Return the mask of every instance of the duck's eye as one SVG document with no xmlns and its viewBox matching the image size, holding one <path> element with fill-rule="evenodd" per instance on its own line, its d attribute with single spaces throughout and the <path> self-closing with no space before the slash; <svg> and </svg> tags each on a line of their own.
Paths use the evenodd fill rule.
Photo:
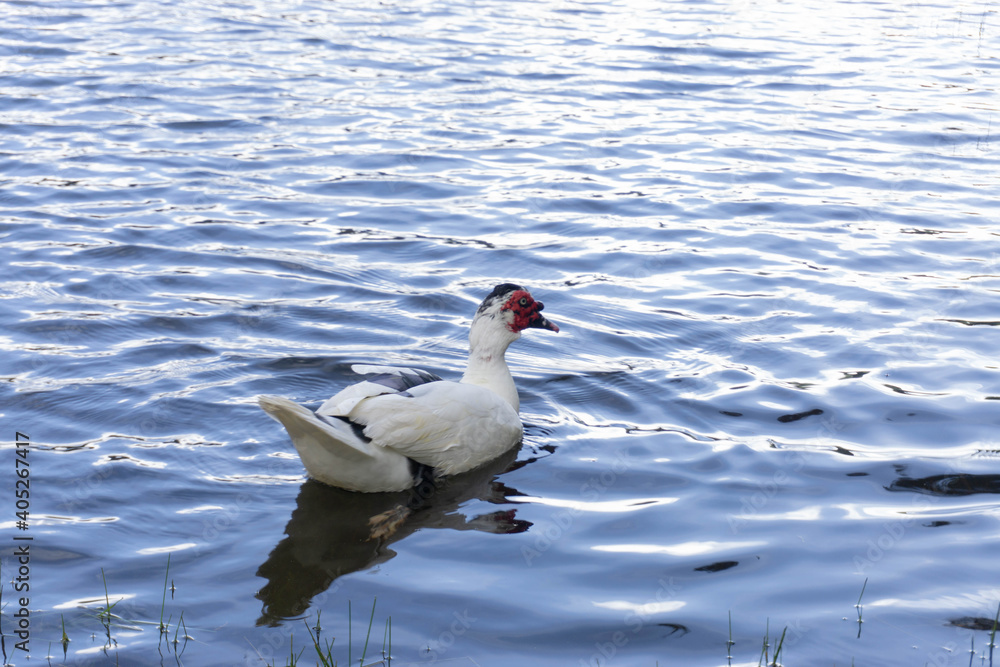
<svg viewBox="0 0 1000 667">
<path fill-rule="evenodd" d="M 518 302 L 520 306 L 525 307 L 523 306 L 527 306 L 528 302 L 527 298 L 525 297 L 521 297 Z"/>
</svg>

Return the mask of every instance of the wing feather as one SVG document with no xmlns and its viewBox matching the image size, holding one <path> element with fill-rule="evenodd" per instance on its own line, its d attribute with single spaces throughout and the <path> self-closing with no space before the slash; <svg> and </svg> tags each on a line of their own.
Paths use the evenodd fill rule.
<svg viewBox="0 0 1000 667">
<path fill-rule="evenodd" d="M 349 419 L 365 426 L 365 435 L 377 445 L 395 450 L 418 462 L 436 468 L 442 475 L 473 468 L 495 458 L 518 442 L 522 434 L 521 422 L 513 408 L 505 401 L 488 389 L 474 385 L 440 381 L 418 385 L 404 393 L 378 395 L 358 402 L 348 415 Z"/>
<path fill-rule="evenodd" d="M 345 388 L 322 404 L 317 411 L 319 415 L 346 417 L 364 399 L 385 394 L 403 392 L 422 384 L 442 380 L 439 376 L 423 370 L 388 366 L 360 365 L 353 365 L 352 370 L 361 375 L 369 375 L 365 380 Z"/>
</svg>

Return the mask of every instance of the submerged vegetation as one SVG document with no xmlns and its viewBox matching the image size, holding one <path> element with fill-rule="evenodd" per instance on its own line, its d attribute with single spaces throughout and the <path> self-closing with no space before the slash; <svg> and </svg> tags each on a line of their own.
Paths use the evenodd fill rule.
<svg viewBox="0 0 1000 667">
<path fill-rule="evenodd" d="M 177 623 L 172 625 L 172 614 L 164 620 L 167 604 L 167 591 L 171 591 L 171 600 L 175 589 L 171 581 L 168 588 L 170 557 L 168 553 L 160 610 L 159 622 L 126 617 L 125 613 L 118 607 L 128 596 L 115 596 L 109 590 L 107 573 L 100 567 L 101 583 L 103 590 L 103 604 L 98 597 L 91 601 L 98 604 L 94 607 L 85 607 L 85 617 L 97 621 L 97 627 L 86 630 L 91 640 L 97 640 L 99 626 L 103 641 L 100 649 L 106 656 L 117 649 L 119 644 L 117 637 L 123 630 L 132 633 L 140 631 L 146 626 L 157 626 L 160 636 L 158 647 L 161 658 L 166 654 L 173 655 L 178 661 L 192 639 L 187 630 L 183 612 L 179 616 Z M 47 651 L 45 658 L 50 665 L 60 664 L 59 657 L 53 654 L 53 645 L 62 646 L 62 662 L 69 662 L 69 648 L 72 641 L 70 634 L 74 628 L 67 629 L 65 614 L 59 613 L 59 635 L 57 639 L 31 638 L 32 645 L 36 647 L 47 641 Z M 8 652 L 7 634 L 0 625 L 0 650 L 4 665 L 15 664 L 16 651 L 12 654 Z M 0 602 L 2 602 L 2 584 L 0 584 Z"/>
<path fill-rule="evenodd" d="M 321 623 L 321 611 L 317 611 L 314 625 L 302 618 L 308 640 L 296 648 L 294 633 L 289 633 L 288 652 L 286 656 L 269 659 L 251 641 L 247 640 L 262 665 L 269 667 L 295 667 L 301 666 L 335 667 L 341 663 L 334 656 L 335 646 L 339 647 L 341 661 L 346 657 L 345 667 L 390 667 L 392 663 L 392 617 L 387 617 L 382 628 L 381 657 L 373 657 L 368 654 L 377 644 L 377 633 L 373 640 L 377 598 L 373 598 L 363 639 L 357 637 L 361 650 L 357 656 L 353 628 L 354 619 L 351 601 L 347 602 L 347 637 L 337 645 L 336 637 L 326 638 Z M 170 576 L 170 559 L 169 554 L 164 575 L 159 617 L 159 621 L 128 619 L 117 608 L 126 597 L 111 595 L 107 576 L 102 567 L 103 602 L 90 609 L 89 617 L 98 621 L 104 637 L 102 651 L 109 656 L 118 649 L 117 635 L 122 631 L 141 631 L 143 626 L 155 626 L 160 637 L 158 648 L 161 659 L 170 654 L 179 666 L 183 664 L 182 657 L 194 638 L 189 634 L 182 610 L 175 624 L 167 608 L 167 591 L 172 601 L 176 588 Z M 981 653 L 976 653 L 974 633 L 970 640 L 970 666 L 977 657 L 980 667 L 994 667 L 994 653 L 1000 621 L 1000 602 L 993 617 L 965 617 L 952 620 L 950 624 L 971 630 L 988 632 L 988 643 Z M 767 617 L 757 660 L 757 667 L 782 667 L 789 626 L 785 625 L 780 634 L 772 633 Z M 63 661 L 69 661 L 68 650 L 71 642 L 64 615 L 60 614 L 60 639 L 49 641 L 48 662 L 59 665 L 57 656 L 51 655 L 53 643 L 61 645 Z M 728 638 L 725 643 L 727 665 L 733 665 L 736 642 L 733 638 L 732 611 L 728 615 Z M 855 605 L 859 639 L 863 620 L 863 598 L 869 581 L 866 577 Z M 3 664 L 14 664 L 7 652 L 7 644 L 3 641 Z M 91 630 L 90 639 L 96 639 L 98 632 Z M 0 638 L 8 637 L 0 626 Z M 738 664 L 753 665 L 744 658 Z M 2 602 L 2 584 L 0 584 L 0 602 Z"/>
<path fill-rule="evenodd" d="M 156 627 L 159 635 L 157 647 L 161 661 L 169 654 L 179 666 L 185 664 L 182 658 L 191 643 L 198 644 L 189 633 L 182 609 L 175 624 L 167 605 L 167 593 L 172 601 L 176 588 L 170 576 L 170 557 L 168 553 L 163 583 L 158 620 L 146 620 L 128 617 L 119 607 L 127 597 L 111 594 L 108 583 L 108 576 L 102 567 L 100 571 L 103 596 L 91 600 L 95 607 L 86 607 L 85 617 L 97 621 L 98 625 L 85 631 L 91 640 L 98 640 L 99 634 L 104 636 L 99 650 L 117 663 L 119 643 L 118 637 L 124 632 L 131 634 L 142 631 L 144 627 Z M 317 612 L 314 626 L 303 620 L 310 643 L 296 651 L 293 634 L 289 634 L 289 651 L 283 662 L 269 661 L 251 644 L 261 664 L 271 667 L 315 664 L 319 667 L 334 667 L 340 663 L 333 657 L 335 638 L 325 639 L 320 621 L 322 612 Z M 368 652 L 378 641 L 372 636 L 377 598 L 373 599 L 360 656 L 356 660 L 353 630 L 353 617 L 350 600 L 348 602 L 347 621 L 348 633 L 346 645 L 346 665 L 362 665 L 366 667 L 391 666 L 392 618 L 386 618 L 382 634 L 381 659 L 372 659 Z M 59 639 L 48 639 L 48 649 L 45 658 L 51 666 L 73 662 L 69 652 L 72 628 L 68 632 L 64 613 L 59 613 Z M 8 635 L 0 623 L 0 652 L 4 665 L 14 665 L 16 656 L 9 653 Z M 61 646 L 62 656 L 53 655 L 53 644 Z M 3 586 L 0 582 L 0 606 L 3 602 Z M 196 657 L 188 656 L 194 664 L 201 664 Z M 33 642 L 44 643 L 44 639 L 36 637 Z"/>
<path fill-rule="evenodd" d="M 287 661 L 283 663 L 268 662 L 257 652 L 258 656 L 270 667 L 297 667 L 304 653 L 311 659 L 314 650 L 316 657 L 316 667 L 335 667 L 339 664 L 333 657 L 333 647 L 336 639 L 325 640 L 321 637 L 320 612 L 318 611 L 315 626 L 311 626 L 303 619 L 313 652 L 308 650 L 308 646 L 301 648 L 296 654 L 293 637 L 289 644 L 289 655 Z M 386 619 L 383 634 L 381 653 L 382 658 L 366 663 L 374 620 L 377 597 L 373 602 L 361 655 L 357 663 L 353 659 L 353 640 L 351 604 L 348 600 L 348 621 L 347 666 L 356 664 L 362 667 L 390 667 L 392 663 L 391 650 L 392 637 L 391 632 L 391 616 Z"/>
</svg>

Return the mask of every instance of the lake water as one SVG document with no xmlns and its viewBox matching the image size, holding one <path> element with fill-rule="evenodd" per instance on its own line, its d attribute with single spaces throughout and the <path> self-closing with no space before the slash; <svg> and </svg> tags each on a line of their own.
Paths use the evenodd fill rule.
<svg viewBox="0 0 1000 667">
<path fill-rule="evenodd" d="M 358 664 L 372 618 L 365 664 L 391 653 L 392 665 L 602 665 L 706 667 L 758 664 L 765 635 L 783 665 L 991 665 L 988 629 L 1000 603 L 1000 158 L 1000 16 L 994 3 L 564 0 L 538 1 L 148 2 L 19 0 L 0 2 L 0 259 L 2 463 L 3 645 L 9 665 L 281 665 L 307 645 L 300 664 L 316 663 L 306 627 L 318 624 L 340 664 Z M 350 494 L 308 481 L 283 429 L 256 406 L 258 394 L 282 394 L 313 407 L 353 380 L 351 363 L 407 364 L 457 379 L 464 366 L 467 330 L 476 306 L 495 283 L 529 286 L 561 333 L 531 330 L 507 354 L 521 393 L 525 443 L 489 468 L 448 480 L 386 543 L 367 540 L 367 518 L 399 503 L 398 496 Z M 30 544 L 30 658 L 18 649 L 17 549 Z M 17 432 L 30 437 L 30 519 L 26 530 L 16 524 Z"/>
</svg>

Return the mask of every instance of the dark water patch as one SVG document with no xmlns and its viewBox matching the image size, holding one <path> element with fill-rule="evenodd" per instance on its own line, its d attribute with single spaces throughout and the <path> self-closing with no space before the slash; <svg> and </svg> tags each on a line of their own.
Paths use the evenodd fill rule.
<svg viewBox="0 0 1000 667">
<path fill-rule="evenodd" d="M 948 624 L 952 626 L 971 630 L 992 632 L 996 630 L 997 625 L 994 619 L 983 617 L 971 617 L 967 616 L 949 620 Z"/>
<path fill-rule="evenodd" d="M 815 407 L 814 409 L 802 412 L 791 414 L 782 415 L 776 418 L 779 422 L 786 423 L 800 420 L 812 416 L 823 414 L 823 410 Z"/>
<path fill-rule="evenodd" d="M 720 561 L 712 564 L 694 568 L 696 571 L 703 572 L 714 573 L 730 569 L 739 565 L 738 561 Z"/>
<path fill-rule="evenodd" d="M 986 474 L 959 474 L 936 475 L 922 478 L 899 478 L 886 488 L 891 491 L 912 491 L 920 493 L 949 496 L 964 496 L 983 493 L 1000 493 L 1000 475 Z"/>
</svg>

